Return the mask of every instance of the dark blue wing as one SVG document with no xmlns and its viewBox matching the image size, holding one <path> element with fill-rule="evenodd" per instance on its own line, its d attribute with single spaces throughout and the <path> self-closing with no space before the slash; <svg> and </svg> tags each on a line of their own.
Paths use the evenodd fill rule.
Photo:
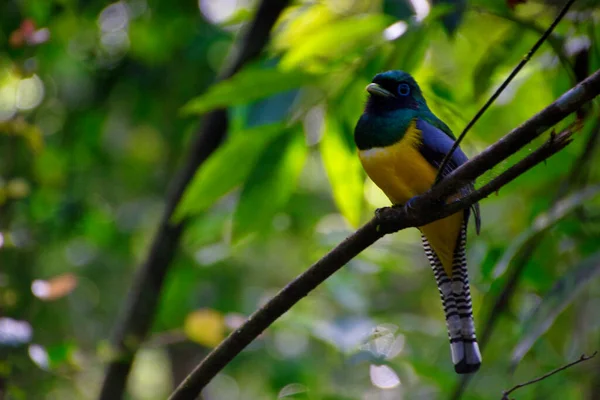
<svg viewBox="0 0 600 400">
<path fill-rule="evenodd" d="M 421 131 L 422 137 L 422 143 L 419 149 L 420 152 L 427 161 L 436 168 L 439 168 L 445 156 L 450 150 L 454 142 L 454 140 L 441 130 L 426 121 L 418 119 L 415 126 Z M 442 177 L 446 176 L 452 171 L 469 159 L 459 147 L 453 152 L 451 158 L 442 172 Z M 480 212 L 478 202 L 471 207 L 475 216 L 476 231 L 479 233 L 481 224 Z M 473 190 L 474 186 L 471 184 L 463 189 L 463 195 Z"/>
</svg>

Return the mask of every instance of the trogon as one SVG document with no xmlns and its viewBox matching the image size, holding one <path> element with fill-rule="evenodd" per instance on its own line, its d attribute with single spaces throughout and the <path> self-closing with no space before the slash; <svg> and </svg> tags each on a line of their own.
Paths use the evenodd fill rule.
<svg viewBox="0 0 600 400">
<path fill-rule="evenodd" d="M 394 205 L 405 205 L 412 198 L 429 190 L 434 183 L 443 159 L 454 143 L 455 138 L 447 125 L 431 112 L 419 86 L 411 75 L 402 71 L 388 71 L 377 75 L 367 87 L 368 97 L 364 111 L 355 128 L 354 137 L 362 165 L 370 178 L 387 196 Z M 420 227 L 424 250 L 433 271 L 442 300 L 450 342 L 451 355 L 455 370 L 459 374 L 472 373 L 479 369 L 482 359 L 476 339 L 466 260 L 466 232 L 471 210 L 467 209 L 442 219 Z M 456 148 L 441 174 L 442 178 L 468 160 L 462 149 Z M 477 204 L 472 207 L 477 233 L 480 228 L 480 212 Z M 447 201 L 455 199 L 473 189 L 471 183 Z"/>
</svg>

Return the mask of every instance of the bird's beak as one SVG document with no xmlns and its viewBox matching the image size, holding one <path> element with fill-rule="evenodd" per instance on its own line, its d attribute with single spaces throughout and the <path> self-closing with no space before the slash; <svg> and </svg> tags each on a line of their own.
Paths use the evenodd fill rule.
<svg viewBox="0 0 600 400">
<path fill-rule="evenodd" d="M 371 84 L 367 85 L 366 90 L 368 92 L 372 95 L 383 97 L 395 97 L 392 93 L 375 83 L 369 83 Z"/>
</svg>

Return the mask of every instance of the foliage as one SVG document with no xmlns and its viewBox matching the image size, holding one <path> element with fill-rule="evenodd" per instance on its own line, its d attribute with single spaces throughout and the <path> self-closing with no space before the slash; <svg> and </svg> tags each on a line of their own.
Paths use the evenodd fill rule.
<svg viewBox="0 0 600 400">
<path fill-rule="evenodd" d="M 361 171 L 351 133 L 365 101 L 364 87 L 378 71 L 400 68 L 410 71 L 420 83 L 431 107 L 457 134 L 552 21 L 556 9 L 548 4 L 473 0 L 456 10 L 446 2 L 412 1 L 350 1 L 294 2 L 276 25 L 268 52 L 230 79 L 213 85 L 236 37 L 252 17 L 255 2 L 211 1 L 179 1 L 75 2 L 54 0 L 8 1 L 0 3 L 0 341 L 0 381 L 6 384 L 11 398 L 94 398 L 98 394 L 104 360 L 110 355 L 106 345 L 139 261 L 144 257 L 162 211 L 165 194 L 205 111 L 227 107 L 229 118 L 228 138 L 197 172 L 175 216 L 189 220 L 177 258 L 170 269 L 153 332 L 136 359 L 128 393 L 131 399 L 162 399 L 206 352 L 273 294 L 388 201 Z M 295 307 L 217 377 L 204 392 L 205 399 L 305 398 L 329 399 L 448 398 L 458 380 L 449 361 L 446 335 L 438 295 L 415 229 L 382 239 Z M 574 144 L 482 203 L 483 226 L 480 237 L 470 230 L 468 254 L 476 319 L 480 330 L 514 263 L 535 242 L 508 311 L 502 315 L 484 352 L 484 365 L 465 393 L 465 399 L 499 399 L 503 390 L 598 348 L 600 341 L 598 267 L 599 166 L 593 154 L 577 178 L 569 175 L 597 131 L 597 108 L 588 111 Z M 581 2 L 578 18 L 568 18 L 471 131 L 462 147 L 469 156 L 478 153 L 575 84 L 578 77 L 600 68 L 600 31 L 594 2 Z M 578 398 L 598 388 L 597 360 L 518 391 L 518 398 Z M 555 195 L 568 177 L 572 195 L 557 203 Z M 518 362 L 514 377 L 507 372 L 513 361 Z M 500 171 L 492 171 L 479 184 Z"/>
</svg>

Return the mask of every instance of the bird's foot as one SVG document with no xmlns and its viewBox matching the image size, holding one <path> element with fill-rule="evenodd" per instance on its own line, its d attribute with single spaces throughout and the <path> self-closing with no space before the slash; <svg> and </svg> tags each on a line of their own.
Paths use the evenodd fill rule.
<svg viewBox="0 0 600 400">
<path fill-rule="evenodd" d="M 398 231 L 397 224 L 395 220 L 397 213 L 398 209 L 404 208 L 404 205 L 400 204 L 395 204 L 389 207 L 376 208 L 375 212 L 375 216 L 378 223 L 377 227 L 378 231 L 382 232 L 386 234 L 391 233 Z"/>
</svg>

